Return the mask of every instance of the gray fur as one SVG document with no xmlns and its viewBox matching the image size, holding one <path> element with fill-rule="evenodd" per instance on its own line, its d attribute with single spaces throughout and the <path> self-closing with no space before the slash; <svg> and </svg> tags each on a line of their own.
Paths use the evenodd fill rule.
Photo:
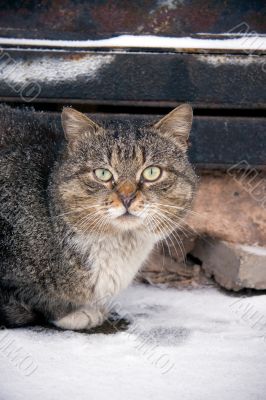
<svg viewBox="0 0 266 400">
<path fill-rule="evenodd" d="M 167 197 L 174 204 L 179 203 L 181 209 L 178 218 L 182 218 L 191 203 L 195 186 L 195 176 L 185 154 L 175 143 L 159 135 L 157 131 L 150 127 L 137 128 L 129 123 L 123 124 L 111 123 L 91 138 L 86 134 L 80 136 L 73 147 L 61 140 L 56 127 L 48 124 L 44 127 L 26 111 L 12 109 L 6 106 L 0 106 L 0 296 L 0 325 L 13 327 L 36 323 L 41 320 L 52 321 L 59 319 L 83 306 L 93 289 L 91 285 L 91 266 L 85 265 L 90 248 L 83 249 L 70 245 L 83 230 L 78 223 L 68 218 L 66 213 L 78 204 L 79 197 L 86 191 L 100 203 L 107 190 L 87 176 L 87 172 L 96 169 L 115 153 L 118 173 L 122 176 L 132 178 L 139 167 L 138 153 L 155 164 L 163 164 L 172 168 L 173 172 L 165 181 L 155 184 L 152 190 L 146 190 L 146 195 L 150 202 Z M 77 185 L 77 193 L 69 207 L 62 195 L 62 191 Z M 125 232 L 129 241 L 133 238 L 134 232 Z"/>
</svg>

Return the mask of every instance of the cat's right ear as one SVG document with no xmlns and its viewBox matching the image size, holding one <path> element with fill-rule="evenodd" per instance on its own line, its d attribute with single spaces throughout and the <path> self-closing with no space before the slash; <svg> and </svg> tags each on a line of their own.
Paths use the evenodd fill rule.
<svg viewBox="0 0 266 400">
<path fill-rule="evenodd" d="M 93 135 L 100 131 L 101 128 L 94 122 L 83 114 L 74 109 L 69 107 L 65 107 L 62 112 L 61 119 L 64 132 L 66 139 L 70 145 L 74 143 L 81 137 L 89 138 Z"/>
<path fill-rule="evenodd" d="M 177 107 L 155 124 L 154 127 L 159 130 L 160 134 L 177 144 L 182 151 L 186 152 L 188 144 L 188 138 L 190 133 L 192 122 L 193 116 L 193 112 L 192 107 L 188 104 L 183 104 Z"/>
</svg>

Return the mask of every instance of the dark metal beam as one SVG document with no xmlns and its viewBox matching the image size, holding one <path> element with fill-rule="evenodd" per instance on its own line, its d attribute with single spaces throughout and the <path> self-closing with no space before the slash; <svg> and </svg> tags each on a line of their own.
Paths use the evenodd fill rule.
<svg viewBox="0 0 266 400">
<path fill-rule="evenodd" d="M 249 165 L 253 168 L 266 169 L 266 118 L 225 117 L 194 117 L 190 139 L 189 156 L 192 163 L 197 167 L 205 169 L 226 169 L 233 165 L 239 164 L 244 166 Z M 161 115 L 129 114 L 115 114 L 107 113 L 105 114 L 89 114 L 89 116 L 100 124 L 107 120 L 130 121 L 136 125 L 143 124 L 150 124 L 161 118 Z M 40 123 L 52 127 L 60 137 L 63 136 L 60 120 L 60 113 L 42 112 L 35 112 L 31 109 L 28 109 L 27 113 L 30 119 L 36 118 Z M 13 117 L 21 121 L 25 119 L 25 113 L 20 114 L 19 108 L 15 108 L 19 111 L 15 112 Z"/>
<path fill-rule="evenodd" d="M 10 99 L 22 97 L 24 101 L 48 99 L 58 102 L 71 101 L 111 104 L 135 104 L 139 102 L 170 106 L 183 102 L 191 102 L 194 106 L 224 108 L 266 108 L 266 56 L 223 54 L 203 54 L 111 51 L 83 51 L 35 49 L 25 49 L 5 48 L 0 55 L 0 99 Z"/>
</svg>

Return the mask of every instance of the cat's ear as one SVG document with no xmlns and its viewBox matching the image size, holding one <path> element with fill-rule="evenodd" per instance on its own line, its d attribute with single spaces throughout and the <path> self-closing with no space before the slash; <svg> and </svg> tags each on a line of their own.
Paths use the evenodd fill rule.
<svg viewBox="0 0 266 400">
<path fill-rule="evenodd" d="M 193 113 L 192 108 L 189 104 L 183 104 L 173 110 L 154 125 L 155 128 L 159 130 L 161 135 L 168 138 L 176 143 L 183 151 L 187 151 L 187 145 L 188 139 L 192 124 L 193 117 Z"/>
<path fill-rule="evenodd" d="M 64 130 L 65 136 L 69 144 L 76 142 L 78 138 L 83 137 L 88 137 L 88 138 L 97 133 L 102 129 L 94 122 L 83 114 L 70 107 L 65 107 L 62 112 L 61 118 L 63 130 Z"/>
</svg>

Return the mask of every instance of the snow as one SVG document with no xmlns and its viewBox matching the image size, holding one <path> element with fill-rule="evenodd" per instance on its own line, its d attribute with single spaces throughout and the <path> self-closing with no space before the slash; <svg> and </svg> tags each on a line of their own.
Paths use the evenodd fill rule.
<svg viewBox="0 0 266 400">
<path fill-rule="evenodd" d="M 211 39 L 184 37 L 169 37 L 150 35 L 122 35 L 105 39 L 97 40 L 81 40 L 77 41 L 65 40 L 57 40 L 22 38 L 8 38 L 0 37 L 0 45 L 31 46 L 38 46 L 72 48 L 95 48 L 99 47 L 116 48 L 155 48 L 178 49 L 225 49 L 230 50 L 261 51 L 266 50 L 266 36 L 253 35 L 249 34 L 245 34 L 240 37 L 234 38 L 229 38 L 225 34 L 223 39 Z"/>
<path fill-rule="evenodd" d="M 257 246 L 239 245 L 239 248 L 251 254 L 252 254 L 260 256 L 266 256 L 266 248 L 264 247 Z"/>
<path fill-rule="evenodd" d="M 164 289 L 145 286 L 133 286 L 124 292 L 116 301 L 116 307 L 120 310 L 120 314 L 129 318 L 132 322 L 128 330 L 106 335 L 102 333 L 90 334 L 40 328 L 9 330 L 0 330 L 0 400 L 34 400 L 38 398 L 45 400 L 60 399 L 64 400 L 85 399 L 109 400 L 158 399 L 206 400 L 210 399 L 221 400 L 265 400 L 266 386 L 265 374 L 266 358 L 266 295 L 247 297 L 227 294 L 214 288 L 205 288 L 189 290 Z M 14 351 L 19 348 L 21 355 L 20 362 L 16 359 Z M 7 342 L 11 343 L 8 351 Z"/>
</svg>

